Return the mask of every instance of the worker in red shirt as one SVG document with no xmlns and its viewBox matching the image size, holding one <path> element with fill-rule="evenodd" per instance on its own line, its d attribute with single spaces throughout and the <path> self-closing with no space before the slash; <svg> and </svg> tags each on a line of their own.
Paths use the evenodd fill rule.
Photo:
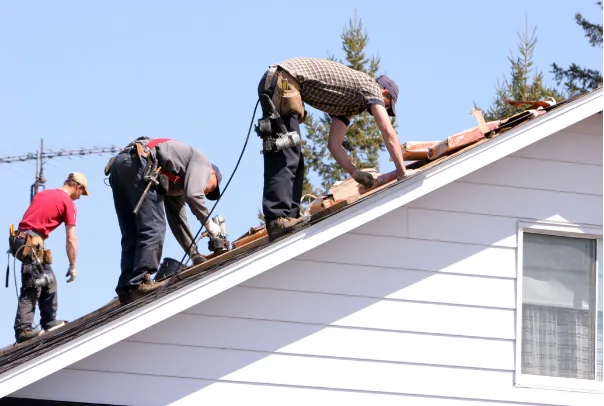
<svg viewBox="0 0 604 406">
<path fill-rule="evenodd" d="M 76 263 L 77 241 L 75 229 L 76 223 L 76 207 L 74 201 L 84 195 L 88 196 L 88 182 L 83 174 L 75 172 L 69 174 L 61 188 L 43 191 L 36 194 L 18 226 L 18 230 L 13 233 L 11 240 L 11 253 L 22 262 L 21 274 L 21 287 L 14 326 L 16 341 L 20 343 L 36 337 L 39 333 L 31 327 L 34 320 L 36 301 L 39 305 L 41 316 L 40 324 L 44 332 L 54 330 L 64 325 L 64 321 L 56 320 L 57 304 L 57 285 L 55 276 L 51 267 L 52 257 L 50 250 L 44 250 L 44 242 L 52 231 L 64 222 L 66 230 L 66 249 L 69 262 L 69 267 L 66 275 L 68 284 L 77 278 Z"/>
</svg>

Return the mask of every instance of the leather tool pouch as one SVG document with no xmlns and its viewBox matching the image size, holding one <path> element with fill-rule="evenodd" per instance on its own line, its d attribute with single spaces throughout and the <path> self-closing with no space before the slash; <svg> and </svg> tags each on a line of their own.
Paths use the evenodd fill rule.
<svg viewBox="0 0 604 406">
<path fill-rule="evenodd" d="M 298 115 L 302 120 L 304 116 L 304 105 L 300 94 L 298 90 L 294 89 L 286 89 L 288 90 L 283 90 L 283 94 L 281 98 L 281 115 Z"/>
<path fill-rule="evenodd" d="M 272 98 L 273 103 L 278 113 L 284 116 L 298 115 L 301 122 L 305 116 L 304 104 L 297 86 L 292 84 L 293 78 L 289 75 L 282 72 L 276 72 L 277 79 Z M 289 78 L 284 77 L 289 76 Z"/>
<path fill-rule="evenodd" d="M 10 253 L 18 260 L 22 261 L 26 258 L 31 256 L 32 244 L 32 236 L 26 233 L 21 233 L 17 231 L 15 233 L 9 236 L 9 245 Z"/>
<path fill-rule="evenodd" d="M 44 250 L 43 257 L 43 263 L 46 264 L 51 265 L 52 263 L 52 254 L 51 250 Z"/>
<path fill-rule="evenodd" d="M 104 171 L 105 176 L 109 176 L 111 168 L 116 158 L 115 156 L 111 158 L 110 159 L 106 165 Z"/>
</svg>

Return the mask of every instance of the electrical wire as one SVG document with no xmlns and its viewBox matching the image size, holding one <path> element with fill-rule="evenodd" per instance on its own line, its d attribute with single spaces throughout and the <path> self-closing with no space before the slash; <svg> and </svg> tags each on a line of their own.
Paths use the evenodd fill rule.
<svg viewBox="0 0 604 406">
<path fill-rule="evenodd" d="M 258 99 L 255 105 L 252 117 L 250 123 L 245 141 L 233 171 L 226 184 L 212 208 L 208 214 L 207 219 L 211 219 L 211 216 L 215 209 L 226 192 L 227 189 L 237 171 L 240 164 L 243 156 L 247 147 L 253 124 L 256 114 L 257 110 L 260 100 Z M 204 224 L 202 224 L 182 258 L 176 271 L 169 279 L 179 274 L 181 270 L 181 266 L 188 263 L 188 258 L 186 263 L 184 262 L 187 257 L 189 252 L 196 242 L 198 238 L 204 227 Z M 160 290 L 168 284 L 165 284 Z"/>
<path fill-rule="evenodd" d="M 16 266 L 16 262 L 17 258 L 16 258 L 18 255 L 20 250 L 22 250 L 28 246 L 24 244 L 18 249 L 17 250 L 15 253 L 13 261 L 13 273 L 17 302 L 18 304 L 19 296 L 19 295 L 17 287 Z"/>
<path fill-rule="evenodd" d="M 17 286 L 16 267 L 16 258 L 14 258 L 13 267 L 13 273 L 15 289 L 16 296 L 17 302 L 18 304 L 19 299 L 19 295 Z"/>
</svg>

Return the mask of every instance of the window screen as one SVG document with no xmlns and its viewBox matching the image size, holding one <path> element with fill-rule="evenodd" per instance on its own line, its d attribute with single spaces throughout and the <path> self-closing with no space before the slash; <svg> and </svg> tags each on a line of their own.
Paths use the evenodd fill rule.
<svg viewBox="0 0 604 406">
<path fill-rule="evenodd" d="M 602 378 L 602 303 L 600 299 L 596 304 L 597 276 L 600 271 L 596 269 L 596 240 L 524 233 L 523 260 L 523 270 L 521 368 L 522 373 L 529 374 L 593 380 Z"/>
</svg>

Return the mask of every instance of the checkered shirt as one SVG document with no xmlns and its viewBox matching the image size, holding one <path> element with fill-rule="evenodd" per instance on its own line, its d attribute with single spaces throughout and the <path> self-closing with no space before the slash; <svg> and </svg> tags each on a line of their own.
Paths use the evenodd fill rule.
<svg viewBox="0 0 604 406">
<path fill-rule="evenodd" d="M 355 70 L 344 65 L 330 60 L 313 58 L 292 58 L 276 64 L 294 77 L 299 82 L 301 89 L 301 95 L 304 102 L 319 110 L 334 116 L 341 116 L 350 117 L 361 113 L 367 109 L 369 104 L 384 104 L 380 85 L 368 74 Z"/>
</svg>

